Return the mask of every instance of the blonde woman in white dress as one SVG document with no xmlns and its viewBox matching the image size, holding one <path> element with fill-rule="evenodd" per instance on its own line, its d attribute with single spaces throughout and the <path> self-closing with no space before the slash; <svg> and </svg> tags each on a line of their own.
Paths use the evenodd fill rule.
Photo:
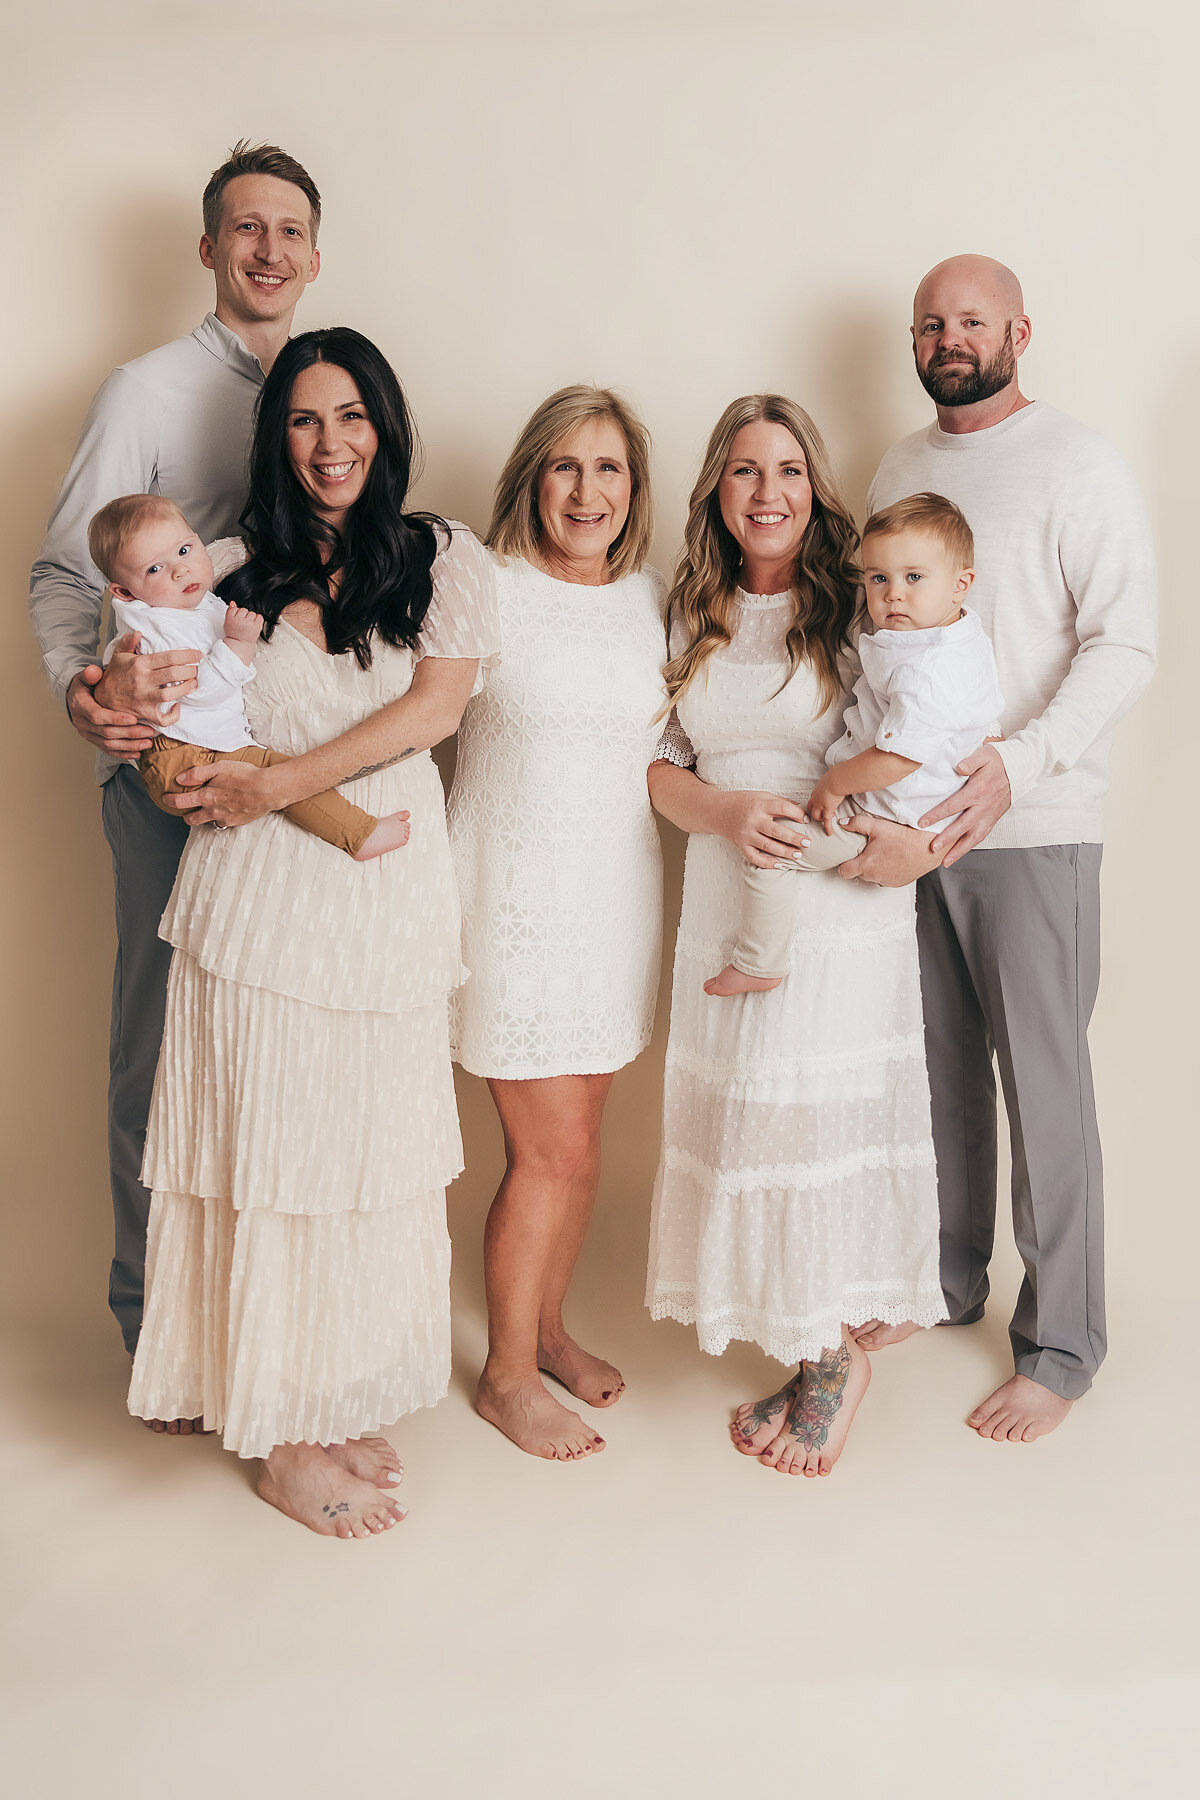
<svg viewBox="0 0 1200 1800">
<path fill-rule="evenodd" d="M 128 1403 L 137 1417 L 201 1417 L 239 1457 L 260 1457 L 259 1495 L 291 1517 L 327 1536 L 367 1538 L 396 1524 L 399 1460 L 378 1429 L 445 1394 L 451 1364 L 445 1186 L 463 1166 L 449 1055 L 446 996 L 461 978 L 457 913 L 440 781 L 427 750 L 454 730 L 480 664 L 498 649 L 492 566 L 467 530 L 403 511 L 413 444 L 402 392 L 383 356 L 358 333 L 338 329 L 305 334 L 286 344 L 264 385 L 251 460 L 248 563 L 218 585 L 265 620 L 246 709 L 257 741 L 294 759 L 267 770 L 220 762 L 185 779 L 192 816 L 239 829 L 193 831 L 161 929 L 175 950 L 142 1179 L 152 1188 L 145 1316 Z M 365 808 L 411 814 L 408 846 L 361 865 L 293 826 L 275 808 L 337 784 Z"/>
<path fill-rule="evenodd" d="M 797 1372 L 769 1398 L 741 1406 L 732 1427 L 736 1447 L 783 1472 L 817 1477 L 832 1470 L 869 1379 L 869 1361 L 848 1328 L 873 1318 L 930 1325 L 945 1316 L 938 1271 L 938 1220 L 911 888 L 880 888 L 833 873 L 798 874 L 790 974 L 774 990 L 710 998 L 704 980 L 728 961 L 740 928 L 742 860 L 774 867 L 816 831 L 802 810 L 836 736 L 855 669 L 850 637 L 858 590 L 857 537 L 812 420 L 791 401 L 769 394 L 734 401 L 716 426 L 691 500 L 685 545 L 669 600 L 672 658 L 665 673 L 675 707 L 649 781 L 655 808 L 689 834 L 664 1089 L 663 1147 L 654 1193 L 647 1303 L 655 1317 L 695 1324 L 702 1350 L 719 1355 L 732 1339 L 748 1339 Z"/>
<path fill-rule="evenodd" d="M 503 654 L 464 713 L 449 811 L 451 840 L 463 914 L 463 958 L 472 975 L 452 1005 L 454 1054 L 464 1068 L 487 1079 L 503 1126 L 508 1166 L 488 1216 L 485 1245 L 490 1352 L 478 1386 L 477 1409 L 525 1452 L 568 1461 L 604 1448 L 602 1435 L 553 1395 L 542 1378 L 546 1373 L 592 1408 L 615 1404 L 625 1386 L 617 1368 L 570 1337 L 561 1311 L 598 1190 L 600 1124 L 613 1073 L 643 1050 L 651 1033 L 660 962 L 661 870 L 659 839 L 646 792 L 646 769 L 661 729 L 664 582 L 644 564 L 652 528 L 647 435 L 630 406 L 613 392 L 577 385 L 550 396 L 525 426 L 500 478 L 487 541 L 496 560 Z"/>
</svg>

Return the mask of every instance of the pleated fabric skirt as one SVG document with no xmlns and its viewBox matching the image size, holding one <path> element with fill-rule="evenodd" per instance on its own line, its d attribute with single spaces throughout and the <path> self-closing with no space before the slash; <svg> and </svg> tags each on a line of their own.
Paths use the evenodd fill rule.
<svg viewBox="0 0 1200 1800">
<path fill-rule="evenodd" d="M 444 1396 L 450 1373 L 449 1250 L 444 1188 L 462 1166 L 443 1000 L 396 1014 L 342 1011 L 219 978 L 178 950 L 172 962 L 165 1029 L 142 1177 L 152 1190 L 145 1314 L 129 1396 L 129 1411 L 143 1418 L 201 1417 L 239 1457 L 265 1456 L 278 1443 L 337 1443 L 373 1430 Z"/>
</svg>

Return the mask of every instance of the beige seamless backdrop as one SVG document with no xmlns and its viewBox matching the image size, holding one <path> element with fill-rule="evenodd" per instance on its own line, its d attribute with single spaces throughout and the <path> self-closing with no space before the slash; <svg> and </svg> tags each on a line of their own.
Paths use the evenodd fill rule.
<svg viewBox="0 0 1200 1800">
<path fill-rule="evenodd" d="M 1022 0 L 980 12 L 940 0 L 726 1 L 289 0 L 48 0 L 7 18 L 3 114 L 8 327 L 1 369 L 9 768 L 3 906 L 6 1245 L 3 1332 L 13 1351 L 7 1519 L 20 1546 L 10 1750 L 25 1794 L 150 1795 L 163 1742 L 190 1746 L 168 1783 L 176 1794 L 327 1793 L 346 1746 L 378 1745 L 390 1788 L 414 1795 L 723 1795 L 768 1768 L 791 1791 L 921 1793 L 948 1771 L 962 1795 L 1164 1792 L 1183 1737 L 1175 1702 L 1197 1670 L 1187 1613 L 1193 1450 L 1181 1436 L 1197 1236 L 1194 1199 L 1197 817 L 1187 770 L 1199 673 L 1193 548 L 1199 380 L 1191 7 Z M 1162 568 L 1163 654 L 1157 683 L 1118 733 L 1104 870 L 1104 977 L 1092 1036 L 1110 1195 L 1111 1353 L 1096 1391 L 1057 1437 L 1030 1451 L 979 1445 L 960 1420 L 1003 1370 L 1015 1267 L 1002 1212 L 996 1301 L 976 1334 L 937 1334 L 882 1359 L 841 1469 L 818 1489 L 745 1467 L 722 1437 L 731 1403 L 780 1372 L 747 1346 L 705 1363 L 680 1327 L 649 1325 L 640 1309 L 664 1032 L 613 1089 L 602 1205 L 580 1275 L 577 1317 L 631 1377 L 596 1468 L 561 1470 L 523 1460 L 470 1413 L 468 1384 L 484 1343 L 478 1232 L 499 1164 L 498 1135 L 483 1084 L 460 1084 L 468 1169 L 450 1196 L 456 1260 L 456 1383 L 446 1405 L 397 1430 L 415 1510 L 396 1542 L 332 1549 L 265 1512 L 214 1444 L 157 1443 L 121 1417 L 123 1360 L 103 1302 L 110 1240 L 104 1117 L 112 933 L 110 877 L 89 753 L 50 698 L 24 613 L 27 573 L 91 394 L 112 366 L 195 327 L 211 300 L 196 253 L 202 183 L 240 135 L 280 142 L 310 168 L 324 196 L 323 269 L 295 324 L 351 324 L 378 341 L 403 377 L 426 447 L 417 501 L 485 528 L 493 481 L 517 428 L 551 388 L 592 378 L 630 393 L 655 437 L 658 567 L 669 572 L 705 434 L 733 395 L 770 387 L 796 397 L 824 431 L 857 517 L 879 454 L 932 415 L 912 370 L 906 322 L 916 279 L 946 254 L 979 249 L 1018 270 L 1034 327 L 1022 385 L 1114 439 L 1148 495 Z M 678 907 L 681 841 L 668 831 L 668 943 Z M 974 1742 L 981 1712 L 1005 1723 Z"/>
</svg>

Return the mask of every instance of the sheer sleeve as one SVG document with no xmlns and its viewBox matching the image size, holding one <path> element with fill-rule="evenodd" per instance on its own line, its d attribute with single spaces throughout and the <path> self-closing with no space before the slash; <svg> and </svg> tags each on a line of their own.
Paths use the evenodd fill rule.
<svg viewBox="0 0 1200 1800">
<path fill-rule="evenodd" d="M 696 753 L 691 741 L 679 721 L 676 711 L 673 708 L 650 762 L 666 761 L 684 769 L 693 770 L 696 765 Z"/>
<path fill-rule="evenodd" d="M 231 537 L 214 541 L 206 546 L 214 571 L 214 587 L 226 576 L 244 565 L 248 559 L 248 552 L 244 541 L 239 537 Z"/>
<path fill-rule="evenodd" d="M 432 566 L 433 596 L 416 644 L 416 658 L 478 659 L 484 668 L 499 660 L 500 632 L 495 565 L 488 553 L 466 526 L 450 521 L 451 542 L 437 554 Z"/>
</svg>

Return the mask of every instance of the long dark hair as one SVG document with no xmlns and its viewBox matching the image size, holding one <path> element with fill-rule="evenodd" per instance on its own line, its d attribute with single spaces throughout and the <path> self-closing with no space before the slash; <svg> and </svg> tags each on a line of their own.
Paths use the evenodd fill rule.
<svg viewBox="0 0 1200 1800">
<path fill-rule="evenodd" d="M 384 356 L 368 339 L 350 328 L 338 327 L 307 332 L 287 341 L 266 378 L 257 406 L 251 451 L 249 497 L 240 521 L 250 549 L 249 561 L 218 584 L 219 595 L 261 615 L 268 641 L 284 607 L 297 599 L 311 599 L 322 607 L 327 648 L 332 654 L 352 650 L 360 667 L 370 666 L 372 633 L 395 647 L 413 647 L 432 598 L 431 566 L 439 548 L 439 533 L 450 529 L 438 515 L 402 511 L 420 444 L 398 379 Z M 362 493 L 338 531 L 315 513 L 287 457 L 287 424 L 293 386 L 299 374 L 320 361 L 342 367 L 355 381 L 379 443 Z M 331 593 L 330 577 L 340 575 L 336 597 Z"/>
</svg>

